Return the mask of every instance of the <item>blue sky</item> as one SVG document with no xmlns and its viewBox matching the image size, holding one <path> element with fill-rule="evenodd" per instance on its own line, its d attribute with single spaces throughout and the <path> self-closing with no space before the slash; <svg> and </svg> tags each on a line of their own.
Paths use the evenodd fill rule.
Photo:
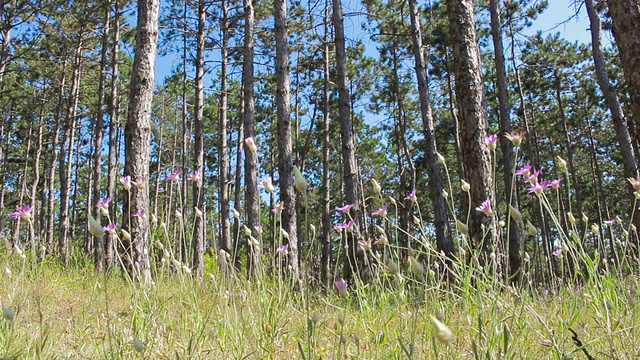
<svg viewBox="0 0 640 360">
<path fill-rule="evenodd" d="M 574 15 L 577 9 L 572 4 L 576 0 L 550 0 L 548 8 L 534 21 L 533 26 L 524 32 L 527 36 L 533 34 L 537 31 L 541 31 L 546 34 L 551 33 L 560 32 L 564 38 L 572 42 L 577 41 L 583 43 L 590 43 L 589 23 L 586 12 L 583 6 L 579 9 L 581 13 L 577 16 Z M 156 73 L 155 82 L 160 85 L 164 80 L 181 61 L 181 54 L 169 54 L 166 56 L 158 57 L 156 64 Z M 345 17 L 345 29 L 347 32 L 351 31 L 349 38 L 362 39 L 366 42 L 368 35 L 364 33 L 358 23 L 359 19 Z M 353 11 L 359 13 L 364 10 L 362 4 L 357 0 L 351 0 L 346 5 L 347 8 L 356 4 L 356 9 L 346 9 L 345 13 Z M 603 44 L 607 45 L 611 43 L 610 35 L 606 32 L 603 35 Z M 367 52 L 375 53 L 375 44 L 370 44 Z M 209 59 L 217 57 L 217 50 L 214 53 L 209 55 Z M 576 2 L 582 5 L 581 1 Z M 211 84 L 205 84 L 206 87 Z"/>
</svg>

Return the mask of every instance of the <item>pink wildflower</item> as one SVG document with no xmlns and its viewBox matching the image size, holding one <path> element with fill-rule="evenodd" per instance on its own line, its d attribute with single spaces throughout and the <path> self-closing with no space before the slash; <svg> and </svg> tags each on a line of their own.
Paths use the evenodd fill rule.
<svg viewBox="0 0 640 360">
<path fill-rule="evenodd" d="M 521 175 L 527 177 L 529 177 L 532 166 L 531 164 L 526 164 L 528 165 L 525 165 L 514 173 L 517 175 Z"/>
<path fill-rule="evenodd" d="M 347 204 L 341 207 L 337 207 L 336 210 L 341 212 L 344 213 L 348 213 L 350 210 L 354 205 L 352 204 Z"/>
<path fill-rule="evenodd" d="M 406 200 L 417 200 L 416 191 L 416 189 L 413 189 L 413 190 L 403 198 Z"/>
<path fill-rule="evenodd" d="M 108 197 L 98 202 L 95 206 L 97 208 L 106 208 L 109 203 L 110 203 L 111 199 Z"/>
<path fill-rule="evenodd" d="M 498 137 L 497 134 L 493 134 L 486 136 L 484 140 L 485 142 L 485 143 L 490 150 L 494 150 L 496 148 L 497 142 Z"/>
<path fill-rule="evenodd" d="M 370 214 L 373 216 L 378 216 L 385 217 L 387 212 L 388 204 L 384 204 L 384 205 Z"/>
<path fill-rule="evenodd" d="M 340 296 L 344 296 L 343 297 L 347 295 L 347 283 L 344 279 L 340 279 L 340 280 L 334 282 L 334 287 L 335 285 L 336 290 Z"/>
<path fill-rule="evenodd" d="M 177 169 L 175 172 L 171 173 L 166 177 L 165 181 L 169 182 L 174 181 L 178 181 L 179 179 L 179 175 L 181 174 L 182 170 L 183 169 Z"/>
<path fill-rule="evenodd" d="M 31 219 L 31 213 L 33 209 L 33 205 L 27 205 L 17 208 L 15 212 L 9 214 L 9 216 L 13 217 L 14 218 L 18 218 L 22 220 L 27 220 Z"/>
<path fill-rule="evenodd" d="M 479 206 L 475 208 L 478 211 L 483 213 L 487 216 L 491 216 L 493 215 L 493 211 L 491 207 L 491 200 L 492 199 L 488 198 Z"/>
</svg>

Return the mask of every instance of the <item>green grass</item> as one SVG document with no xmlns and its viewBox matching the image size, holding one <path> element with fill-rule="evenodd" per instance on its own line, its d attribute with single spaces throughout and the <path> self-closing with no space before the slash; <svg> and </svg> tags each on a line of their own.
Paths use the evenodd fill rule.
<svg viewBox="0 0 640 360">
<path fill-rule="evenodd" d="M 5 318 L 0 319 L 0 358 L 33 359 L 337 359 L 586 359 L 585 350 L 594 358 L 631 359 L 640 356 L 638 307 L 633 289 L 638 287 L 638 278 L 616 279 L 608 275 L 597 275 L 581 285 L 563 285 L 553 292 L 549 287 L 526 283 L 508 288 L 471 267 L 460 265 L 457 271 L 474 274 L 468 279 L 449 284 L 428 276 L 418 282 L 412 278 L 408 264 L 402 264 L 403 280 L 381 271 L 371 283 L 349 286 L 347 297 L 340 297 L 332 289 L 326 292 L 309 288 L 294 292 L 287 282 L 271 278 L 249 283 L 241 276 L 230 278 L 208 273 L 200 283 L 186 275 L 170 274 L 156 278 L 154 285 L 129 284 L 116 273 L 106 276 L 95 273 L 90 264 L 64 268 L 53 262 L 35 262 L 15 255 L 0 257 L 0 299 L 2 306 L 16 311 L 12 322 Z M 438 316 L 453 331 L 453 340 L 447 346 L 434 339 L 434 326 L 430 316 Z M 140 353 L 134 347 L 134 336 L 146 344 Z"/>
</svg>

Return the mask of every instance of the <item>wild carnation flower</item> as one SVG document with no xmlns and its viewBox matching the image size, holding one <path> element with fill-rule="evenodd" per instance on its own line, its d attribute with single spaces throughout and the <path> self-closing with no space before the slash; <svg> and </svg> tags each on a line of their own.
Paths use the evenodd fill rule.
<svg viewBox="0 0 640 360">
<path fill-rule="evenodd" d="M 518 147 L 521 145 L 524 138 L 525 134 L 526 133 L 522 132 L 518 134 L 514 134 L 506 133 L 504 135 L 507 139 L 511 141 L 511 142 L 514 146 Z"/>
<path fill-rule="evenodd" d="M 9 214 L 10 217 L 17 218 L 27 221 L 31 218 L 33 207 L 34 209 L 33 205 L 26 205 L 21 207 L 17 208 L 15 212 Z"/>
<path fill-rule="evenodd" d="M 284 208 L 284 204 L 281 202 L 277 202 L 274 207 L 271 211 L 277 214 L 281 213 L 282 212 Z"/>
<path fill-rule="evenodd" d="M 258 224 L 259 225 L 255 225 L 254 228 L 258 234 L 262 234 L 264 229 L 262 225 Z"/>
<path fill-rule="evenodd" d="M 339 231 L 343 230 L 352 231 L 354 220 L 350 220 L 349 222 L 337 225 L 334 226 L 334 230 Z"/>
<path fill-rule="evenodd" d="M 268 176 L 263 179 L 262 179 L 258 185 L 263 188 L 269 193 L 274 193 L 275 191 L 275 187 L 270 176 Z"/>
<path fill-rule="evenodd" d="M 531 164 L 527 164 L 522 167 L 515 172 L 516 175 L 521 175 L 525 177 L 529 177 L 530 173 L 531 169 L 532 171 L 532 166 Z"/>
<path fill-rule="evenodd" d="M 289 246 L 288 244 L 283 244 L 283 245 L 279 247 L 276 249 L 276 253 L 280 255 L 285 256 L 288 254 L 288 250 Z"/>
<path fill-rule="evenodd" d="M 541 172 L 541 170 L 536 170 L 533 174 L 525 179 L 525 183 L 528 183 L 533 184 L 538 183 L 538 178 Z"/>
<path fill-rule="evenodd" d="M 634 189 L 636 191 L 640 191 L 640 178 L 631 178 L 631 177 L 627 179 Z"/>
<path fill-rule="evenodd" d="M 347 204 L 341 207 L 337 207 L 336 210 L 341 212 L 344 213 L 348 213 L 350 210 L 354 205 L 352 204 Z"/>
<path fill-rule="evenodd" d="M 493 134 L 486 136 L 484 140 L 485 142 L 485 143 L 490 150 L 494 150 L 496 148 L 497 142 L 498 137 L 497 134 Z"/>
<path fill-rule="evenodd" d="M 145 210 L 143 209 L 141 209 L 139 210 L 131 216 L 138 217 L 143 216 L 145 214 Z"/>
<path fill-rule="evenodd" d="M 552 255 L 556 257 L 560 257 L 562 254 L 562 248 L 560 248 L 556 249 L 556 250 L 552 252 Z"/>
<path fill-rule="evenodd" d="M 493 211 L 491 207 L 491 199 L 489 198 L 487 198 L 481 205 L 475 208 L 478 211 L 483 213 L 487 216 L 491 216 L 493 215 Z"/>
<path fill-rule="evenodd" d="M 106 208 L 109 203 L 110 203 L 111 199 L 108 197 L 104 199 L 103 199 L 96 204 L 95 207 L 98 208 Z"/>
<path fill-rule="evenodd" d="M 415 201 L 417 198 L 416 193 L 416 189 L 413 189 L 411 192 L 404 197 L 404 200 L 410 200 Z"/>
<path fill-rule="evenodd" d="M 370 214 L 373 216 L 378 216 L 385 217 L 387 213 L 388 204 L 384 204 L 384 205 Z"/>
<path fill-rule="evenodd" d="M 334 286 L 339 295 L 344 297 L 345 296 L 347 295 L 347 283 L 344 279 L 340 279 L 340 280 L 334 282 Z"/>
<path fill-rule="evenodd" d="M 171 173 L 166 177 L 165 181 L 169 182 L 174 181 L 178 181 L 179 179 L 179 175 L 181 174 L 182 170 L 183 169 L 177 169 L 175 172 Z"/>
<path fill-rule="evenodd" d="M 372 242 L 370 239 L 366 241 L 362 240 L 358 241 L 358 245 L 363 251 L 367 251 L 371 249 L 372 247 Z"/>
<path fill-rule="evenodd" d="M 537 183 L 533 183 L 531 187 L 528 190 L 529 193 L 535 193 L 536 195 L 540 195 L 542 194 L 544 190 L 544 186 L 542 184 L 535 182 Z"/>
<path fill-rule="evenodd" d="M 549 182 L 549 186 L 553 188 L 554 189 L 558 189 L 563 180 L 563 178 L 558 178 L 560 179 L 555 179 Z"/>
<path fill-rule="evenodd" d="M 194 170 L 189 176 L 188 180 L 197 182 L 199 183 L 202 179 L 202 178 L 198 170 Z"/>
<path fill-rule="evenodd" d="M 129 175 L 125 175 L 127 176 L 124 176 L 119 180 L 125 190 L 128 191 L 131 189 L 132 185 L 131 176 Z"/>
<path fill-rule="evenodd" d="M 605 224 L 609 226 L 613 225 L 615 222 L 616 221 L 612 219 L 610 220 L 605 220 L 604 223 Z"/>
<path fill-rule="evenodd" d="M 117 223 L 114 223 L 107 225 L 103 227 L 103 231 L 106 232 L 110 233 L 114 233 L 116 229 L 118 224 Z"/>
</svg>

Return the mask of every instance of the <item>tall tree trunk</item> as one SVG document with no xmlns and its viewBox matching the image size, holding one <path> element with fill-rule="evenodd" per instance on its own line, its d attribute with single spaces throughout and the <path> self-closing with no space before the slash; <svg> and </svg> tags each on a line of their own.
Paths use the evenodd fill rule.
<svg viewBox="0 0 640 360">
<path fill-rule="evenodd" d="M 43 142 L 44 120 L 45 99 L 41 99 L 41 103 L 40 112 L 38 120 L 38 131 L 36 141 L 36 146 L 33 157 L 33 177 L 31 185 L 30 194 L 31 204 L 36 204 L 37 192 L 40 181 L 40 162 Z M 35 253 L 38 251 L 36 241 L 33 222 L 34 223 L 36 222 L 37 217 L 33 216 L 31 225 L 29 231 L 29 241 Z M 42 206 L 36 213 L 42 214 Z M 44 97 L 45 89 L 43 89 L 42 93 Z"/>
<path fill-rule="evenodd" d="M 63 141 L 61 145 L 59 166 L 60 196 L 59 219 L 60 237 L 58 242 L 59 252 L 65 265 L 68 265 L 69 227 L 69 213 L 70 185 L 69 181 L 72 167 L 72 160 L 75 138 L 76 117 L 80 83 L 80 71 L 82 48 L 82 39 L 78 44 L 75 52 L 73 66 L 71 94 L 67 102 L 66 115 L 66 123 Z"/>
<path fill-rule="evenodd" d="M 601 37 L 601 26 L 599 17 L 595 7 L 594 0 L 585 0 L 586 7 L 590 22 L 591 41 L 592 53 L 595 66 L 595 70 L 599 87 L 603 94 L 611 115 L 617 139 L 620 145 L 619 149 L 622 157 L 625 178 L 635 178 L 638 174 L 638 166 L 633 145 L 623 110 L 616 91 L 608 78 L 604 56 L 602 52 Z M 638 229 L 640 229 L 640 212 L 635 211 L 633 222 Z M 630 183 L 625 181 L 629 193 L 633 196 L 634 188 Z"/>
<path fill-rule="evenodd" d="M 461 144 L 465 172 L 470 186 L 470 197 L 469 236 L 471 245 L 488 253 L 494 249 L 497 237 L 495 216 L 488 216 L 474 209 L 488 199 L 495 205 L 493 190 L 494 184 L 492 176 L 490 155 L 489 150 L 484 141 L 487 127 L 483 97 L 483 88 L 480 57 L 475 28 L 473 0 L 463 0 L 457 1 L 447 0 L 447 9 L 451 39 L 453 47 L 455 78 L 455 88 L 459 112 Z"/>
<path fill-rule="evenodd" d="M 348 84 L 347 64 L 343 18 L 341 4 L 341 0 L 333 0 L 333 15 L 334 37 L 336 56 L 336 64 L 338 95 L 338 102 L 342 148 L 343 172 L 345 196 L 345 202 L 348 204 L 353 204 L 352 213 L 354 222 L 353 227 L 353 231 L 347 233 L 347 244 L 346 259 L 343 273 L 345 280 L 350 281 L 357 270 L 357 266 L 358 260 L 357 255 L 359 232 L 359 226 L 357 221 L 360 217 L 360 208 L 357 193 L 357 186 L 356 179 L 357 173 L 355 157 L 355 148 L 353 130 L 353 126 L 350 114 L 350 104 Z"/>
<path fill-rule="evenodd" d="M 194 207 L 203 212 L 204 198 L 203 184 L 204 158 L 204 86 L 203 82 L 204 70 L 204 56 L 205 36 L 204 31 L 206 18 L 205 7 L 205 0 L 198 0 L 198 19 L 196 63 L 195 92 L 195 111 L 194 115 L 195 129 L 194 169 L 199 173 L 193 183 L 193 195 Z M 193 252 L 193 267 L 199 280 L 204 276 L 204 216 L 199 216 L 197 212 L 194 219 L 193 238 L 192 242 Z"/>
<path fill-rule="evenodd" d="M 118 60 L 120 32 L 120 13 L 119 0 L 113 0 L 114 17 L 113 32 L 113 42 L 111 52 L 111 68 L 110 91 L 109 118 L 109 130 L 108 173 L 107 196 L 113 200 L 116 198 L 116 179 L 118 171 L 117 160 L 118 146 L 117 125 L 119 120 L 118 88 L 119 66 Z M 113 234 L 107 232 L 105 235 L 105 265 L 107 269 L 112 267 L 114 263 L 114 254 L 115 250 Z M 116 201 L 109 202 L 109 212 L 111 220 L 115 222 L 116 216 Z"/>
<path fill-rule="evenodd" d="M 127 269 L 133 277 L 147 282 L 151 282 L 151 273 L 149 253 L 149 225 L 147 216 L 132 216 L 141 211 L 148 211 L 149 199 L 148 187 L 149 179 L 149 152 L 151 112 L 154 82 L 154 68 L 156 55 L 158 32 L 158 22 L 159 0 L 139 0 L 138 5 L 138 17 L 135 41 L 136 45 L 132 73 L 127 123 L 125 127 L 125 174 L 130 175 L 132 180 L 138 185 L 131 188 L 129 196 L 125 196 L 124 225 L 131 235 L 131 241 L 125 240 L 125 249 L 130 245 L 132 258 L 128 259 L 129 265 L 133 268 Z"/>
<path fill-rule="evenodd" d="M 245 12 L 244 55 L 243 60 L 243 86 L 244 108 L 243 112 L 244 134 L 245 141 L 248 139 L 255 141 L 254 124 L 254 77 L 254 9 L 252 0 L 243 0 Z M 259 203 L 257 187 L 257 153 L 253 152 L 251 146 L 244 146 L 245 164 L 245 198 L 246 226 L 253 231 L 259 223 L 259 216 L 258 211 Z M 261 248 L 261 244 L 254 244 L 254 246 L 249 246 L 249 260 L 248 265 L 250 274 L 257 274 L 260 258 Z"/>
<path fill-rule="evenodd" d="M 441 169 L 438 161 L 438 157 L 434 123 L 428 86 L 428 77 L 423 52 L 422 36 L 420 22 L 418 7 L 415 0 L 409 0 L 411 16 L 411 24 L 412 28 L 411 35 L 413 46 L 416 76 L 418 84 L 423 134 L 427 148 L 426 154 L 428 165 L 428 175 L 430 184 L 431 196 L 434 208 L 434 222 L 436 233 L 437 250 L 443 251 L 449 258 L 454 252 L 454 245 L 450 234 L 449 225 L 449 220 L 447 215 L 446 202 L 443 196 L 443 182 Z"/>
<path fill-rule="evenodd" d="M 53 252 L 54 246 L 54 190 L 56 166 L 60 151 L 59 149 L 60 131 L 63 127 L 62 122 L 62 115 L 66 82 L 66 73 L 67 61 L 65 57 L 62 67 L 62 73 L 60 81 L 56 111 L 52 132 L 52 148 L 51 161 L 48 166 L 49 172 L 47 182 L 47 217 L 45 237 L 45 241 L 48 251 Z"/>
<path fill-rule="evenodd" d="M 219 213 L 220 221 L 219 249 L 223 250 L 230 254 L 231 243 L 230 226 L 230 197 L 228 152 L 227 135 L 227 128 L 228 124 L 227 113 L 228 101 L 227 84 L 228 44 L 229 36 L 227 6 L 227 0 L 221 0 L 222 17 L 220 26 L 222 34 L 221 54 L 220 83 L 219 117 L 218 130 L 218 170 Z"/>
<path fill-rule="evenodd" d="M 101 157 L 102 153 L 103 132 L 104 122 L 103 116 L 104 114 L 105 92 L 107 54 L 109 49 L 110 17 L 111 9 L 109 5 L 105 10 L 100 66 L 100 70 L 98 86 L 98 97 L 97 112 L 94 127 L 94 142 L 93 165 L 93 179 L 92 200 L 91 205 L 97 204 L 100 200 L 100 196 L 102 165 Z M 98 271 L 103 271 L 105 263 L 104 246 L 102 242 L 102 237 L 94 236 L 93 238 L 94 260 L 95 266 Z M 92 205 L 94 211 L 94 218 L 100 220 L 101 215 L 100 211 L 101 210 Z"/>
<path fill-rule="evenodd" d="M 321 244 L 322 248 L 321 263 L 321 272 L 322 284 L 329 288 L 331 281 L 331 260 L 332 256 L 331 235 L 331 216 L 330 159 L 330 61 L 329 24 L 329 11 L 328 0 L 325 0 L 324 37 L 324 46 L 323 99 L 323 121 L 322 144 L 322 178 L 321 195 L 323 200 L 322 217 Z"/>
<path fill-rule="evenodd" d="M 290 106 L 289 54 L 287 43 L 287 24 L 286 20 L 287 12 L 286 0 L 274 0 L 275 14 L 276 65 L 276 73 L 277 85 L 276 96 L 278 143 L 278 166 L 279 176 L 280 200 L 285 204 L 281 214 L 282 227 L 289 235 L 288 241 L 289 247 L 289 264 L 293 275 L 297 280 L 299 276 L 298 259 L 298 238 L 296 222 L 296 196 L 294 188 L 292 153 L 292 128 L 290 116 L 291 111 Z"/>
<path fill-rule="evenodd" d="M 499 119 L 500 131 L 504 133 L 511 133 L 509 94 L 508 93 L 507 77 L 502 39 L 502 32 L 499 0 L 490 0 L 491 32 L 493 41 L 494 49 L 499 108 Z M 513 191 L 512 183 L 514 178 L 515 166 L 515 157 L 513 145 L 509 139 L 503 136 L 499 139 L 503 156 L 503 180 L 505 187 L 505 193 L 507 204 L 512 206 L 517 209 L 518 205 L 517 193 Z M 511 217 L 507 215 L 508 227 L 508 271 L 513 280 L 519 274 L 521 266 L 521 257 L 520 230 L 517 222 L 511 221 Z M 507 206 L 506 214 L 509 214 L 509 207 Z"/>
<path fill-rule="evenodd" d="M 629 92 L 631 100 L 631 108 L 634 119 L 636 129 L 640 129 L 640 3 L 636 0 L 607 0 L 607 2 L 612 20 L 613 35 L 618 49 L 627 89 Z M 640 135 L 638 130 L 636 136 Z M 640 138 L 635 140 L 640 142 Z"/>
</svg>

